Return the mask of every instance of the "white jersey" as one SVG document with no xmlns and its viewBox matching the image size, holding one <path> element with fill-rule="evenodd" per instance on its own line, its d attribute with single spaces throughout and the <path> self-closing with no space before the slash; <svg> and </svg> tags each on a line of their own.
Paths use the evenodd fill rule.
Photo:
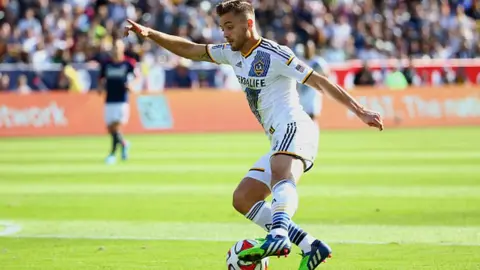
<svg viewBox="0 0 480 270">
<path fill-rule="evenodd" d="M 207 45 L 207 51 L 212 60 L 218 64 L 226 64 L 232 66 L 239 82 L 242 88 L 245 93 L 251 110 L 264 129 L 267 134 L 281 125 L 284 126 L 288 123 L 310 121 L 309 117 L 304 111 L 300 103 L 297 88 L 296 90 L 297 82 L 305 83 L 312 73 L 312 69 L 299 60 L 289 48 L 266 39 L 260 39 L 258 43 L 245 55 L 238 51 L 232 51 L 229 44 Z"/>
</svg>

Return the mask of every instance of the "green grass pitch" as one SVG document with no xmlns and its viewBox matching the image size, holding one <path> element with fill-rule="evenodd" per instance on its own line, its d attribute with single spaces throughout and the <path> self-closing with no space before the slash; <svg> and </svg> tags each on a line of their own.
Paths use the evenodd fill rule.
<svg viewBox="0 0 480 270">
<path fill-rule="evenodd" d="M 240 239 L 262 237 L 265 233 L 236 212 L 231 205 L 231 195 L 236 185 L 251 166 L 270 147 L 263 134 L 170 135 L 126 136 L 132 143 L 131 160 L 111 166 L 103 165 L 103 159 L 109 150 L 109 137 L 57 138 L 21 138 L 0 140 L 0 269 L 79 269 L 158 269 L 162 270 L 225 269 L 225 255 L 232 244 Z M 317 237 L 328 242 L 333 249 L 333 258 L 319 268 L 354 270 L 381 269 L 389 270 L 434 269 L 480 269 L 480 128 L 465 128 L 414 129 L 377 131 L 322 131 L 319 154 L 315 167 L 306 174 L 299 185 L 300 205 L 294 220 Z M 296 248 L 288 258 L 271 258 L 272 270 L 296 270 L 301 259 Z"/>
</svg>

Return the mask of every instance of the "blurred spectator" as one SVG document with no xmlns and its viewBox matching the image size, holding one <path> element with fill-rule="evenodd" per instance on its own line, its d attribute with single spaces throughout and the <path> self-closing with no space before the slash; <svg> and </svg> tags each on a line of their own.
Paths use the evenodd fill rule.
<svg viewBox="0 0 480 270">
<path fill-rule="evenodd" d="M 455 77 L 455 73 L 452 69 L 444 67 L 440 72 L 434 71 L 432 74 L 432 78 L 431 80 L 433 85 L 438 86 L 444 85 L 448 85 L 452 83 L 454 81 Z"/>
<path fill-rule="evenodd" d="M 401 62 L 399 61 L 398 65 L 396 69 L 387 73 L 385 80 L 385 84 L 389 89 L 394 90 L 402 90 L 408 87 L 409 84 L 407 79 L 403 72 L 403 67 Z"/>
<path fill-rule="evenodd" d="M 466 15 L 476 20 L 480 20 L 480 2 L 475 0 L 472 0 L 471 2 L 470 0 L 471 6 L 467 8 L 466 13 Z"/>
<path fill-rule="evenodd" d="M 173 87 L 178 88 L 197 88 L 199 85 L 198 79 L 195 73 L 191 72 L 189 68 L 191 65 L 191 60 L 185 59 L 186 58 L 181 58 L 178 64 L 174 70 L 173 83 Z"/>
<path fill-rule="evenodd" d="M 28 8 L 25 13 L 24 18 L 20 19 L 17 26 L 19 30 L 23 33 L 29 30 L 31 30 L 33 34 L 31 35 L 40 35 L 42 32 L 42 27 L 39 20 L 35 17 L 35 13 L 33 9 L 34 8 Z"/>
<path fill-rule="evenodd" d="M 474 55 L 473 44 L 478 44 L 479 37 L 474 19 L 478 19 L 479 7 L 478 1 L 440 1 L 436 0 L 386 1 L 360 0 L 356 1 L 272 0 L 251 0 L 255 7 L 260 32 L 267 37 L 278 40 L 293 49 L 298 44 L 302 44 L 311 39 L 328 55 L 323 58 L 341 61 L 353 58 L 374 59 L 412 55 L 419 58 L 433 55 L 441 40 L 449 40 L 442 48 L 452 48 L 451 57 L 459 52 Z M 121 29 L 119 25 L 128 17 L 149 25 L 163 32 L 180 35 L 197 42 L 223 42 L 223 37 L 214 17 L 214 6 L 221 0 L 205 1 L 166 1 L 140 0 L 133 2 L 122 0 L 100 1 L 74 0 L 52 4 L 49 0 L 31 0 L 21 18 L 19 12 L 13 12 L 14 29 L 19 29 L 20 40 L 27 51 L 31 52 L 35 40 L 46 39 L 42 35 L 42 27 L 53 34 L 45 44 L 53 43 L 59 49 L 71 48 L 76 43 L 93 45 L 112 40 Z M 11 29 L 2 29 L 2 36 L 12 36 Z M 343 53 L 340 52 L 351 44 L 353 52 Z M 469 48 L 460 47 L 463 39 L 468 40 Z M 158 46 L 151 46 L 148 50 L 159 51 Z M 133 43 L 142 42 L 133 37 L 129 37 Z M 85 51 L 90 46 L 80 46 L 79 50 Z M 15 10 L 15 3 L 7 5 Z M 88 32 L 88 38 L 84 35 Z"/>
<path fill-rule="evenodd" d="M 10 87 L 10 77 L 6 74 L 1 74 L 0 77 L 0 92 L 7 92 L 11 90 Z"/>
<path fill-rule="evenodd" d="M 465 68 L 461 67 L 457 69 L 455 78 L 454 83 L 460 85 L 468 84 L 470 83 L 467 76 L 466 77 Z"/>
<path fill-rule="evenodd" d="M 391 0 L 252 0 L 256 13 L 260 33 L 267 38 L 276 40 L 292 49 L 296 53 L 309 40 L 314 42 L 317 54 L 328 62 L 341 63 L 351 59 L 371 60 L 392 58 L 401 59 L 406 56 L 414 59 L 451 58 L 469 58 L 480 57 L 480 4 L 478 0 L 413 0 L 409 1 Z M 218 43 L 224 41 L 214 9 L 219 0 L 186 0 L 182 1 L 162 0 L 98 0 L 71 0 L 67 1 L 49 0 L 4 0 L 0 6 L 0 59 L 2 63 L 31 63 L 38 67 L 48 64 L 75 63 L 100 63 L 108 59 L 112 41 L 120 36 L 124 19 L 130 18 L 166 33 L 178 35 L 200 43 Z M 179 58 L 159 47 L 130 35 L 126 40 L 129 45 L 128 56 L 140 61 L 147 54 L 150 58 L 165 57 L 161 67 L 168 69 L 174 67 Z M 200 74 L 190 83 L 185 79 L 182 83 L 189 85 L 198 83 L 206 86 L 206 74 Z M 214 65 L 193 63 L 192 67 L 208 68 Z M 360 77 L 362 83 L 372 83 L 366 74 Z M 59 86 L 67 85 L 62 74 L 59 79 Z M 407 81 L 412 84 L 410 76 L 403 71 Z M 180 67 L 175 73 L 184 72 Z"/>
<path fill-rule="evenodd" d="M 466 59 L 473 58 L 475 57 L 473 48 L 473 44 L 469 44 L 471 43 L 466 39 L 464 39 L 459 48 L 459 49 L 455 55 L 455 58 L 462 58 Z"/>
<path fill-rule="evenodd" d="M 402 69 L 401 70 L 406 80 L 409 85 L 418 85 L 421 83 L 419 82 L 415 82 L 416 76 L 417 78 L 416 72 L 413 66 L 413 60 L 411 57 L 408 61 L 408 66 Z"/>
<path fill-rule="evenodd" d="M 373 86 L 375 83 L 373 76 L 373 75 L 369 69 L 368 66 L 367 62 L 364 62 L 362 67 L 355 75 L 354 81 L 354 85 L 359 86 Z"/>
<path fill-rule="evenodd" d="M 70 65 L 65 65 L 62 70 L 61 75 L 65 77 L 68 82 L 69 83 L 65 83 L 65 85 L 68 85 L 68 89 L 71 93 L 72 92 L 78 93 L 82 91 L 84 87 L 80 78 L 80 76 L 78 72 Z"/>
<path fill-rule="evenodd" d="M 17 92 L 21 93 L 22 94 L 26 94 L 30 93 L 32 89 L 30 87 L 28 84 L 28 79 L 26 75 L 22 75 L 18 77 L 17 86 L 16 88 Z"/>
</svg>

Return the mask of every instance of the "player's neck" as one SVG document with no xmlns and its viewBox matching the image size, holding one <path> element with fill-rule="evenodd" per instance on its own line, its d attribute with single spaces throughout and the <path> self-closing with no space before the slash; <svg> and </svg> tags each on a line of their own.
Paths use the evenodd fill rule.
<svg viewBox="0 0 480 270">
<path fill-rule="evenodd" d="M 255 33 L 245 44 L 240 51 L 241 51 L 242 55 L 244 56 L 248 56 L 255 48 L 259 46 L 259 44 L 261 41 L 262 37 L 259 35 Z"/>
<path fill-rule="evenodd" d="M 125 58 L 123 57 L 121 58 L 114 58 L 113 61 L 115 63 L 119 63 L 125 60 Z"/>
</svg>

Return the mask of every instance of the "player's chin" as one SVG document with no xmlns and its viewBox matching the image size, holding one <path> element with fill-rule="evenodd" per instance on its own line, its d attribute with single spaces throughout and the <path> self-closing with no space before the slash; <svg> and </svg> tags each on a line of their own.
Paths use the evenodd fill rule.
<svg viewBox="0 0 480 270">
<path fill-rule="evenodd" d="M 234 51 L 238 51 L 239 49 L 234 43 L 230 43 L 231 50 Z"/>
</svg>

